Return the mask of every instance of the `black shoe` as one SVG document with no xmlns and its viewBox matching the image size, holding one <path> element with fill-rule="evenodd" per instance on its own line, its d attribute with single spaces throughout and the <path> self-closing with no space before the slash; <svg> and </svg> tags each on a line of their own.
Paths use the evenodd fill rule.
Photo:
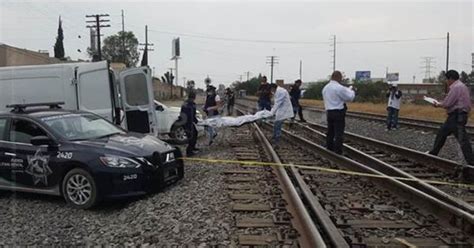
<svg viewBox="0 0 474 248">
<path fill-rule="evenodd" d="M 307 121 L 305 119 L 301 119 L 301 120 L 299 121 L 303 123 Z"/>
<path fill-rule="evenodd" d="M 188 152 L 186 153 L 186 157 L 190 157 L 194 156 L 198 154 L 198 152 L 194 151 L 190 152 Z"/>
<path fill-rule="evenodd" d="M 198 152 L 202 151 L 201 150 L 197 148 L 195 148 L 191 151 Z"/>
</svg>

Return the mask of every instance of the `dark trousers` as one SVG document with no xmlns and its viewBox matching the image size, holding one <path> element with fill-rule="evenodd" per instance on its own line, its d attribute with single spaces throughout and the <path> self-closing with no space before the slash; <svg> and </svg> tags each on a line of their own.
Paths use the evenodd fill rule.
<svg viewBox="0 0 474 248">
<path fill-rule="evenodd" d="M 197 140 L 198 133 L 196 128 L 193 124 L 192 127 L 187 128 L 186 130 L 186 134 L 188 137 L 188 145 L 186 149 L 187 154 L 192 153 L 195 148 Z"/>
<path fill-rule="evenodd" d="M 345 126 L 345 120 L 346 110 L 328 110 L 326 114 L 327 114 L 327 124 L 326 145 L 327 149 L 332 151 L 338 154 L 342 154 L 343 142 L 343 137 Z"/>
<path fill-rule="evenodd" d="M 299 116 L 300 121 L 304 121 L 303 113 L 302 108 L 302 106 L 298 103 L 296 103 L 292 105 L 293 107 L 294 117 L 292 119 L 293 121 L 296 117 L 296 114 L 300 115 Z"/>
<path fill-rule="evenodd" d="M 429 153 L 433 155 L 438 155 L 442 147 L 443 147 L 448 136 L 452 134 L 456 137 L 460 145 L 465 159 L 468 164 L 474 165 L 474 159 L 472 155 L 472 149 L 468 135 L 465 128 L 468 118 L 468 113 L 459 111 L 455 111 L 447 115 L 447 119 L 443 125 L 442 125 L 437 134 L 433 148 Z"/>
<path fill-rule="evenodd" d="M 387 129 L 396 128 L 398 128 L 398 120 L 399 110 L 395 108 L 391 107 L 387 107 L 388 114 L 387 117 Z"/>
<path fill-rule="evenodd" d="M 233 115 L 234 103 L 228 103 L 227 106 L 227 113 L 230 117 L 231 116 Z"/>
</svg>

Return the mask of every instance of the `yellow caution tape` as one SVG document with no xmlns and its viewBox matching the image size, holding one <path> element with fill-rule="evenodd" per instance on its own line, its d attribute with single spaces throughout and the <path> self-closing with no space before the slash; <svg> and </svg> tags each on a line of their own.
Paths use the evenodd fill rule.
<svg viewBox="0 0 474 248">
<path fill-rule="evenodd" d="M 253 166 L 272 166 L 279 167 L 277 166 L 286 167 L 293 167 L 301 169 L 310 170 L 316 170 L 324 172 L 343 174 L 367 177 L 377 178 L 394 179 L 402 181 L 425 182 L 425 183 L 439 185 L 448 185 L 453 186 L 470 188 L 474 188 L 474 184 L 470 184 L 451 182 L 431 180 L 423 180 L 415 178 L 396 177 L 384 175 L 380 175 L 368 173 L 352 171 L 348 170 L 332 169 L 318 166 L 310 166 L 291 164 L 281 164 L 270 162 L 249 161 L 227 160 L 218 159 L 198 158 L 194 158 L 182 157 L 181 160 L 186 161 L 193 161 L 211 163 L 237 164 Z"/>
</svg>

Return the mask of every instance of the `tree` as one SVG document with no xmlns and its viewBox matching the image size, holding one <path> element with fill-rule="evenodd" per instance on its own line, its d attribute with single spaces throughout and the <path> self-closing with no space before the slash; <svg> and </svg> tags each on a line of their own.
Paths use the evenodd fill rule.
<svg viewBox="0 0 474 248">
<path fill-rule="evenodd" d="M 446 84 L 447 80 L 446 79 L 445 73 L 446 75 L 446 73 L 443 69 L 439 74 L 436 80 L 435 79 L 435 83 L 442 84 Z"/>
<path fill-rule="evenodd" d="M 58 36 L 57 34 L 56 41 L 56 42 L 54 46 L 54 57 L 63 60 L 65 56 L 65 54 L 63 42 L 64 37 L 63 34 L 61 17 L 59 17 Z"/>
<path fill-rule="evenodd" d="M 129 31 L 123 32 L 121 31 L 116 34 L 106 37 L 103 42 L 102 50 L 102 54 L 103 58 L 112 62 L 120 62 L 124 63 L 128 67 L 135 67 L 139 60 L 138 44 L 138 40 L 135 36 L 133 32 Z M 88 47 L 88 52 L 90 57 L 93 57 L 93 51 Z M 123 40 L 125 44 L 125 51 L 123 51 Z"/>
<path fill-rule="evenodd" d="M 232 86 L 235 90 L 236 92 L 240 90 L 245 90 L 248 96 L 249 95 L 255 95 L 260 85 L 261 80 L 261 76 L 257 77 L 254 77 L 247 81 L 241 82 L 234 82 Z"/>
<path fill-rule="evenodd" d="M 303 97 L 303 98 L 308 99 L 313 99 L 322 100 L 322 90 L 324 87 L 328 82 L 329 81 L 317 81 L 319 82 L 309 83 L 309 87 L 305 90 Z"/>
<path fill-rule="evenodd" d="M 464 71 L 463 70 L 460 74 L 460 78 L 461 82 L 465 83 L 466 85 L 470 85 L 469 75 Z"/>
</svg>

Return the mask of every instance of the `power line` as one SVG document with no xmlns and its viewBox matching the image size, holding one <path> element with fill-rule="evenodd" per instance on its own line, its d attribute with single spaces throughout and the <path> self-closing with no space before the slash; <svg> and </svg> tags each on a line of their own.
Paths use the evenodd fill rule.
<svg viewBox="0 0 474 248">
<path fill-rule="evenodd" d="M 197 38 L 214 40 L 229 41 L 240 42 L 263 43 L 288 44 L 327 44 L 330 42 L 320 41 L 299 41 L 277 40 L 271 40 L 249 39 L 232 38 L 224 37 L 214 36 L 206 34 L 200 34 L 184 33 L 167 31 L 159 30 L 149 30 L 150 32 L 154 32 L 167 34 L 184 36 L 193 38 Z M 365 43 L 369 44 L 376 43 L 388 43 L 411 42 L 423 41 L 442 40 L 446 37 L 436 37 L 432 38 L 425 38 L 403 39 L 377 40 L 349 41 L 340 41 L 336 44 L 361 44 Z"/>
</svg>

